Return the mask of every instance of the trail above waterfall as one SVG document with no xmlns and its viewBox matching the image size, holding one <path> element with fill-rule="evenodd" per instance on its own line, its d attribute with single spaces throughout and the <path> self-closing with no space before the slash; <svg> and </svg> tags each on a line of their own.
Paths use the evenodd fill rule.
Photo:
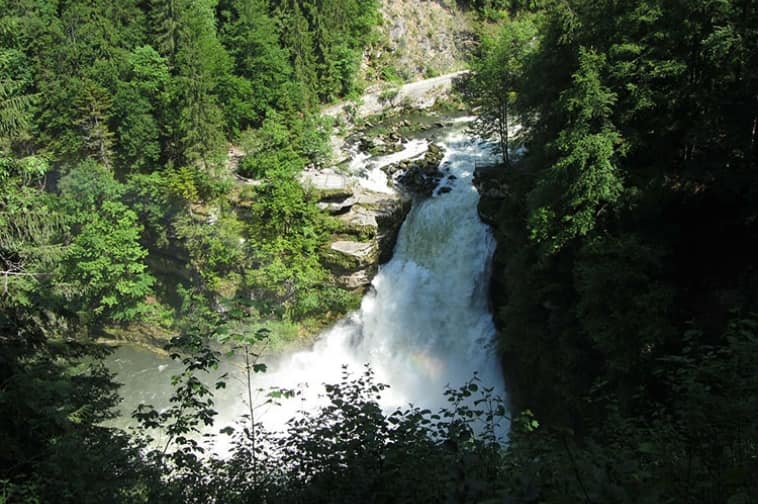
<svg viewBox="0 0 758 504">
<path fill-rule="evenodd" d="M 434 105 L 437 100 L 447 96 L 451 90 L 455 79 L 469 73 L 464 70 L 406 84 L 393 88 L 376 89 L 368 92 L 363 95 L 355 108 L 355 116 L 364 118 L 390 109 L 406 106 L 419 110 L 425 109 Z M 343 102 L 322 109 L 322 114 L 328 116 L 337 116 L 345 112 L 346 108 L 352 106 L 351 102 Z"/>
</svg>

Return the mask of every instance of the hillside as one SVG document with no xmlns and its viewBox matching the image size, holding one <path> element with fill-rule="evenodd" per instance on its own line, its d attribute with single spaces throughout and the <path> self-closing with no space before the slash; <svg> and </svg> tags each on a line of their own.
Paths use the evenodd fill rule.
<svg viewBox="0 0 758 504">
<path fill-rule="evenodd" d="M 365 53 L 360 74 L 368 84 L 389 80 L 398 80 L 409 82 L 457 71 L 466 67 L 465 60 L 467 54 L 473 47 L 475 38 L 470 16 L 459 8 L 454 0 L 382 0 L 381 12 L 383 20 L 381 27 L 379 41 L 368 48 Z"/>
</svg>

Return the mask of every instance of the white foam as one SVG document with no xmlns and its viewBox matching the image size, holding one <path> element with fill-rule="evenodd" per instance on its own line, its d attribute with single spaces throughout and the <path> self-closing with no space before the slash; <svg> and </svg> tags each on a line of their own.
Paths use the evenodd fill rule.
<svg viewBox="0 0 758 504">
<path fill-rule="evenodd" d="M 447 137 L 444 143 L 448 149 L 443 162 L 457 179 L 444 181 L 452 190 L 415 205 L 401 229 L 393 259 L 381 268 L 373 283 L 374 290 L 365 297 L 359 311 L 321 335 L 313 349 L 296 353 L 275 364 L 261 380 L 261 385 L 293 387 L 305 383 L 311 384 L 304 392 L 306 403 L 267 412 L 261 420 L 273 429 L 294 413 L 296 408 L 313 408 L 322 403 L 319 384 L 339 381 L 342 364 L 359 374 L 364 363 L 370 363 L 378 381 L 391 385 L 380 402 L 387 409 L 413 404 L 436 410 L 446 404 L 443 392 L 446 385 L 460 386 L 477 372 L 485 385 L 495 387 L 496 393 L 505 394 L 502 379 L 493 347 L 495 329 L 487 305 L 488 264 L 495 244 L 488 227 L 480 221 L 476 208 L 479 197 L 471 181 L 475 162 L 488 159 L 490 151 L 460 132 Z M 413 141 L 404 152 L 383 157 L 376 165 L 381 166 L 423 153 L 426 149 L 425 141 Z"/>
<path fill-rule="evenodd" d="M 490 161 L 492 151 L 459 131 L 453 131 L 442 143 L 447 149 L 442 163 L 454 178 L 448 177 L 441 182 L 451 189 L 414 205 L 400 231 L 393 258 L 382 267 L 373 281 L 373 290 L 364 297 L 360 308 L 320 336 L 312 349 L 281 356 L 275 360 L 264 358 L 269 366 L 268 372 L 255 375 L 255 388 L 261 388 L 252 401 L 257 405 L 264 404 L 268 387 L 299 389 L 300 398 L 284 401 L 282 406 L 256 407 L 255 416 L 270 430 L 281 430 L 300 409 L 313 410 L 325 402 L 323 384 L 339 382 L 344 364 L 355 374 L 361 374 L 365 363 L 370 363 L 378 381 L 391 386 L 383 393 L 381 404 L 386 409 L 414 405 L 434 410 L 447 405 L 443 392 L 446 385 L 460 386 L 478 372 L 483 385 L 494 387 L 495 393 L 504 396 L 504 384 L 494 348 L 495 328 L 487 306 L 488 267 L 495 244 L 489 228 L 480 221 L 476 208 L 479 196 L 472 184 L 475 163 Z M 225 393 L 215 396 L 219 417 L 213 432 L 236 421 L 248 411 L 246 388 L 241 372 L 228 362 L 221 367 L 231 375 Z M 413 140 L 400 152 L 379 158 L 368 168 L 368 156 L 357 154 L 350 168 L 358 173 L 368 173 L 394 162 L 423 154 L 427 147 L 425 140 Z M 217 436 L 215 450 L 223 452 L 229 448 L 229 439 Z M 152 389 L 149 401 L 156 401 Z M 153 380 L 166 380 L 164 375 Z"/>
<path fill-rule="evenodd" d="M 354 154 L 348 167 L 349 172 L 357 179 L 360 186 L 370 191 L 381 193 L 395 193 L 394 189 L 390 185 L 389 180 L 386 174 L 382 169 L 392 164 L 408 159 L 413 159 L 423 154 L 428 149 L 428 141 L 415 139 L 404 144 L 403 149 L 397 152 L 373 158 L 368 153 L 358 152 Z"/>
</svg>

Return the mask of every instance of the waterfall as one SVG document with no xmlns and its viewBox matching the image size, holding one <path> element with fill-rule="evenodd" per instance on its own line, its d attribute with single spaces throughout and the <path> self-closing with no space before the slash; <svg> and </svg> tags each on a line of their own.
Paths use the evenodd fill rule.
<svg viewBox="0 0 758 504">
<path fill-rule="evenodd" d="M 342 364 L 356 374 L 361 373 L 364 362 L 370 364 L 378 381 L 390 385 L 379 402 L 387 409 L 412 405 L 434 410 L 445 405 L 443 393 L 446 386 L 459 386 L 477 373 L 484 385 L 494 387 L 497 394 L 504 395 L 503 381 L 494 349 L 495 330 L 487 302 L 488 268 L 495 244 L 489 228 L 480 221 L 477 211 L 478 194 L 472 183 L 475 163 L 489 160 L 489 150 L 472 138 L 459 132 L 452 132 L 441 142 L 447 149 L 441 166 L 447 175 L 433 196 L 414 205 L 400 231 L 393 258 L 381 267 L 358 311 L 322 334 L 312 349 L 292 354 L 272 364 L 260 384 L 302 390 L 305 398 L 297 407 L 319 404 L 320 384 L 339 382 Z M 259 416 L 264 425 L 272 427 L 283 424 L 295 411 L 286 407 L 271 407 Z M 375 173 L 384 163 L 380 161 L 366 168 L 367 180 L 377 180 Z M 449 192 L 439 191 L 442 186 L 449 187 Z"/>
<path fill-rule="evenodd" d="M 255 387 L 260 390 L 253 403 L 262 404 L 270 387 L 296 389 L 301 392 L 300 399 L 285 401 L 279 406 L 265 406 L 257 410 L 255 418 L 271 430 L 279 430 L 301 409 L 313 409 L 324 402 L 322 384 L 339 382 L 343 365 L 356 375 L 361 373 L 366 362 L 372 367 L 377 381 L 391 386 L 383 392 L 380 404 L 387 410 L 410 405 L 435 410 L 445 406 L 444 387 L 461 385 L 477 373 L 483 385 L 494 388 L 494 394 L 504 396 L 503 380 L 494 348 L 495 331 L 487 300 L 489 265 L 495 244 L 489 228 L 480 221 L 477 211 L 479 196 L 472 182 L 476 162 L 489 162 L 491 155 L 486 146 L 462 132 L 462 124 L 438 142 L 447 150 L 441 166 L 446 176 L 431 197 L 415 204 L 401 227 L 393 258 L 381 267 L 359 309 L 320 335 L 311 349 L 263 360 L 268 366 L 267 373 L 255 375 Z M 145 352 L 118 350 L 112 368 L 128 378 L 123 391 L 129 403 L 136 399 L 157 405 L 168 392 L 168 376 L 176 367 L 176 363 L 156 365 L 147 370 L 135 370 L 134 366 L 147 367 Z M 390 162 L 423 153 L 423 141 L 411 141 L 404 152 L 372 160 L 365 156 L 354 159 L 350 168 L 363 175 L 368 186 L 387 185 L 380 168 Z M 235 378 L 228 383 L 226 392 L 215 396 L 219 417 L 214 431 L 235 421 L 247 411 L 245 384 Z M 221 366 L 233 376 L 242 375 L 231 363 Z M 131 388 L 129 381 L 141 384 Z M 154 385 L 148 385 L 151 375 Z"/>
</svg>

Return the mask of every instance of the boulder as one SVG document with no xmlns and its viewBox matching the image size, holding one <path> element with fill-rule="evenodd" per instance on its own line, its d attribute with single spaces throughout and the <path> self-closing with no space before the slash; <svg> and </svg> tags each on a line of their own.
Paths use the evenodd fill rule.
<svg viewBox="0 0 758 504">
<path fill-rule="evenodd" d="M 417 197 L 430 197 L 437 186 L 442 178 L 441 174 L 429 171 L 423 166 L 415 166 L 396 179 L 404 188 L 409 193 Z"/>
<path fill-rule="evenodd" d="M 379 264 L 383 264 L 387 262 L 391 259 L 397 239 L 400 228 L 411 208 L 411 200 L 406 197 L 400 197 L 396 198 L 386 198 L 374 204 L 372 210 L 377 223 L 377 234 L 376 239 L 378 247 L 378 260 Z"/>
<path fill-rule="evenodd" d="M 376 251 L 375 243 L 367 242 L 360 242 L 342 240 L 334 242 L 330 245 L 330 249 L 355 260 L 364 263 L 370 263 Z"/>
<path fill-rule="evenodd" d="M 367 137 L 361 137 L 358 142 L 358 151 L 366 153 L 372 150 L 376 146 L 375 142 L 371 139 Z"/>
<path fill-rule="evenodd" d="M 348 232 L 364 235 L 366 234 L 375 236 L 379 225 L 376 219 L 376 212 L 361 205 L 353 205 L 349 211 L 340 216 L 340 220 L 345 226 Z"/>
<path fill-rule="evenodd" d="M 373 156 L 382 156 L 390 154 L 401 151 L 403 147 L 401 143 L 387 142 L 381 141 L 378 139 L 374 146 L 368 152 Z"/>
<path fill-rule="evenodd" d="M 432 142 L 423 156 L 417 158 L 388 165 L 382 168 L 398 185 L 408 193 L 415 196 L 427 197 L 431 195 L 443 176 L 440 170 L 440 164 L 444 156 L 444 148 Z"/>
</svg>

